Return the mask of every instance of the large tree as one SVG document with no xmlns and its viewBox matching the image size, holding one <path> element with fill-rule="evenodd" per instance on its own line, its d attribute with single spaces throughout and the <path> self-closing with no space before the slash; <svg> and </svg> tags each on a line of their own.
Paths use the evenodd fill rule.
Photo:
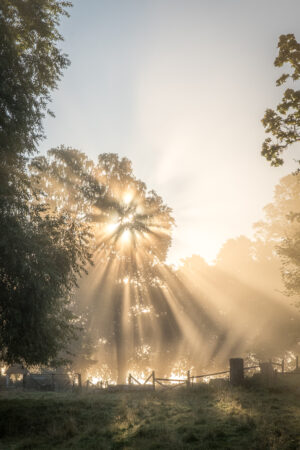
<svg viewBox="0 0 300 450">
<path fill-rule="evenodd" d="M 163 300 L 161 293 L 162 283 L 160 269 L 167 255 L 171 242 L 171 233 L 174 222 L 170 209 L 154 191 L 148 191 L 145 184 L 134 176 L 130 161 L 115 154 L 100 154 L 96 165 L 82 153 L 74 149 L 61 147 L 48 152 L 48 157 L 38 157 L 33 160 L 31 166 L 32 181 L 43 198 L 48 199 L 53 210 L 67 209 L 73 217 L 90 226 L 93 234 L 93 246 L 95 266 L 86 280 L 81 283 L 81 298 L 90 303 L 93 313 L 91 320 L 99 338 L 104 337 L 110 340 L 115 353 L 119 382 L 124 382 L 129 360 L 137 348 L 144 345 L 151 337 L 149 323 L 157 314 Z M 158 299 L 155 306 L 154 297 Z M 173 314 L 169 310 L 169 318 Z"/>
<path fill-rule="evenodd" d="M 72 317 L 68 306 L 69 296 L 79 274 L 90 257 L 87 243 L 88 233 L 87 228 L 65 212 L 50 212 L 45 200 L 39 205 L 35 200 L 37 195 L 30 184 L 26 167 L 26 158 L 37 150 L 37 146 L 44 133 L 42 123 L 51 94 L 69 61 L 57 46 L 62 39 L 58 29 L 61 16 L 67 14 L 66 9 L 71 2 L 55 0 L 0 0 L 0 357 L 10 363 L 18 361 L 30 364 L 48 363 L 54 360 L 63 344 L 73 334 Z"/>
</svg>

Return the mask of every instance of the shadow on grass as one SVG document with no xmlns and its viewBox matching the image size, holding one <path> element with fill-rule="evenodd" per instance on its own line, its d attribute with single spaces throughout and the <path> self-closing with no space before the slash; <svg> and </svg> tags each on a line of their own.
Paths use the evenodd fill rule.
<svg viewBox="0 0 300 450">
<path fill-rule="evenodd" d="M 278 385 L 275 390 L 268 387 L 248 383 L 248 387 L 232 388 L 226 384 L 196 386 L 189 390 L 182 388 L 178 390 L 141 393 L 102 393 L 81 395 L 43 394 L 24 394 L 20 397 L 0 398 L 0 448 L 10 449 L 68 449 L 193 449 L 297 449 L 300 445 L 298 436 L 300 428 L 299 392 Z"/>
</svg>

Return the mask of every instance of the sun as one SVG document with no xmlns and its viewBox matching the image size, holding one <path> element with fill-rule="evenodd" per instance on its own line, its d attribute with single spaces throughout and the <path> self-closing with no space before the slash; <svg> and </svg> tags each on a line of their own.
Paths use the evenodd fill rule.
<svg viewBox="0 0 300 450">
<path fill-rule="evenodd" d="M 123 200 L 125 204 L 129 204 L 132 201 L 133 197 L 132 193 L 130 192 L 125 192 L 123 196 Z"/>
</svg>

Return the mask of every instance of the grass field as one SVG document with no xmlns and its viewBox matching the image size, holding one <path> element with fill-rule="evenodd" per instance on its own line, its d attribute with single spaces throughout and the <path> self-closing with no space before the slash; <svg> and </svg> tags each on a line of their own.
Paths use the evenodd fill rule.
<svg viewBox="0 0 300 450">
<path fill-rule="evenodd" d="M 259 386 L 249 382 L 247 386 L 240 388 L 233 388 L 226 384 L 220 385 L 201 385 L 188 390 L 184 388 L 168 391 L 119 393 L 97 392 L 78 394 L 36 393 L 0 393 L 0 449 L 171 449 L 296 449 L 300 449 L 300 376 L 295 376 L 292 383 L 279 383 L 272 387 Z"/>
</svg>

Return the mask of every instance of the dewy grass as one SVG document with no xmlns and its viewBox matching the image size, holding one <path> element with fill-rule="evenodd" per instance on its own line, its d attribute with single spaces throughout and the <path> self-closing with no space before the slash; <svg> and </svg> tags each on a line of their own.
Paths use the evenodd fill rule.
<svg viewBox="0 0 300 450">
<path fill-rule="evenodd" d="M 300 392 L 298 387 L 279 386 L 275 389 L 261 386 L 249 386 L 242 388 L 233 388 L 226 386 L 219 388 L 207 384 L 188 390 L 184 389 L 168 391 L 119 393 L 99 392 L 81 395 L 22 393 L 21 395 L 0 393 L 0 449 L 157 449 L 281 449 L 300 449 Z"/>
</svg>

